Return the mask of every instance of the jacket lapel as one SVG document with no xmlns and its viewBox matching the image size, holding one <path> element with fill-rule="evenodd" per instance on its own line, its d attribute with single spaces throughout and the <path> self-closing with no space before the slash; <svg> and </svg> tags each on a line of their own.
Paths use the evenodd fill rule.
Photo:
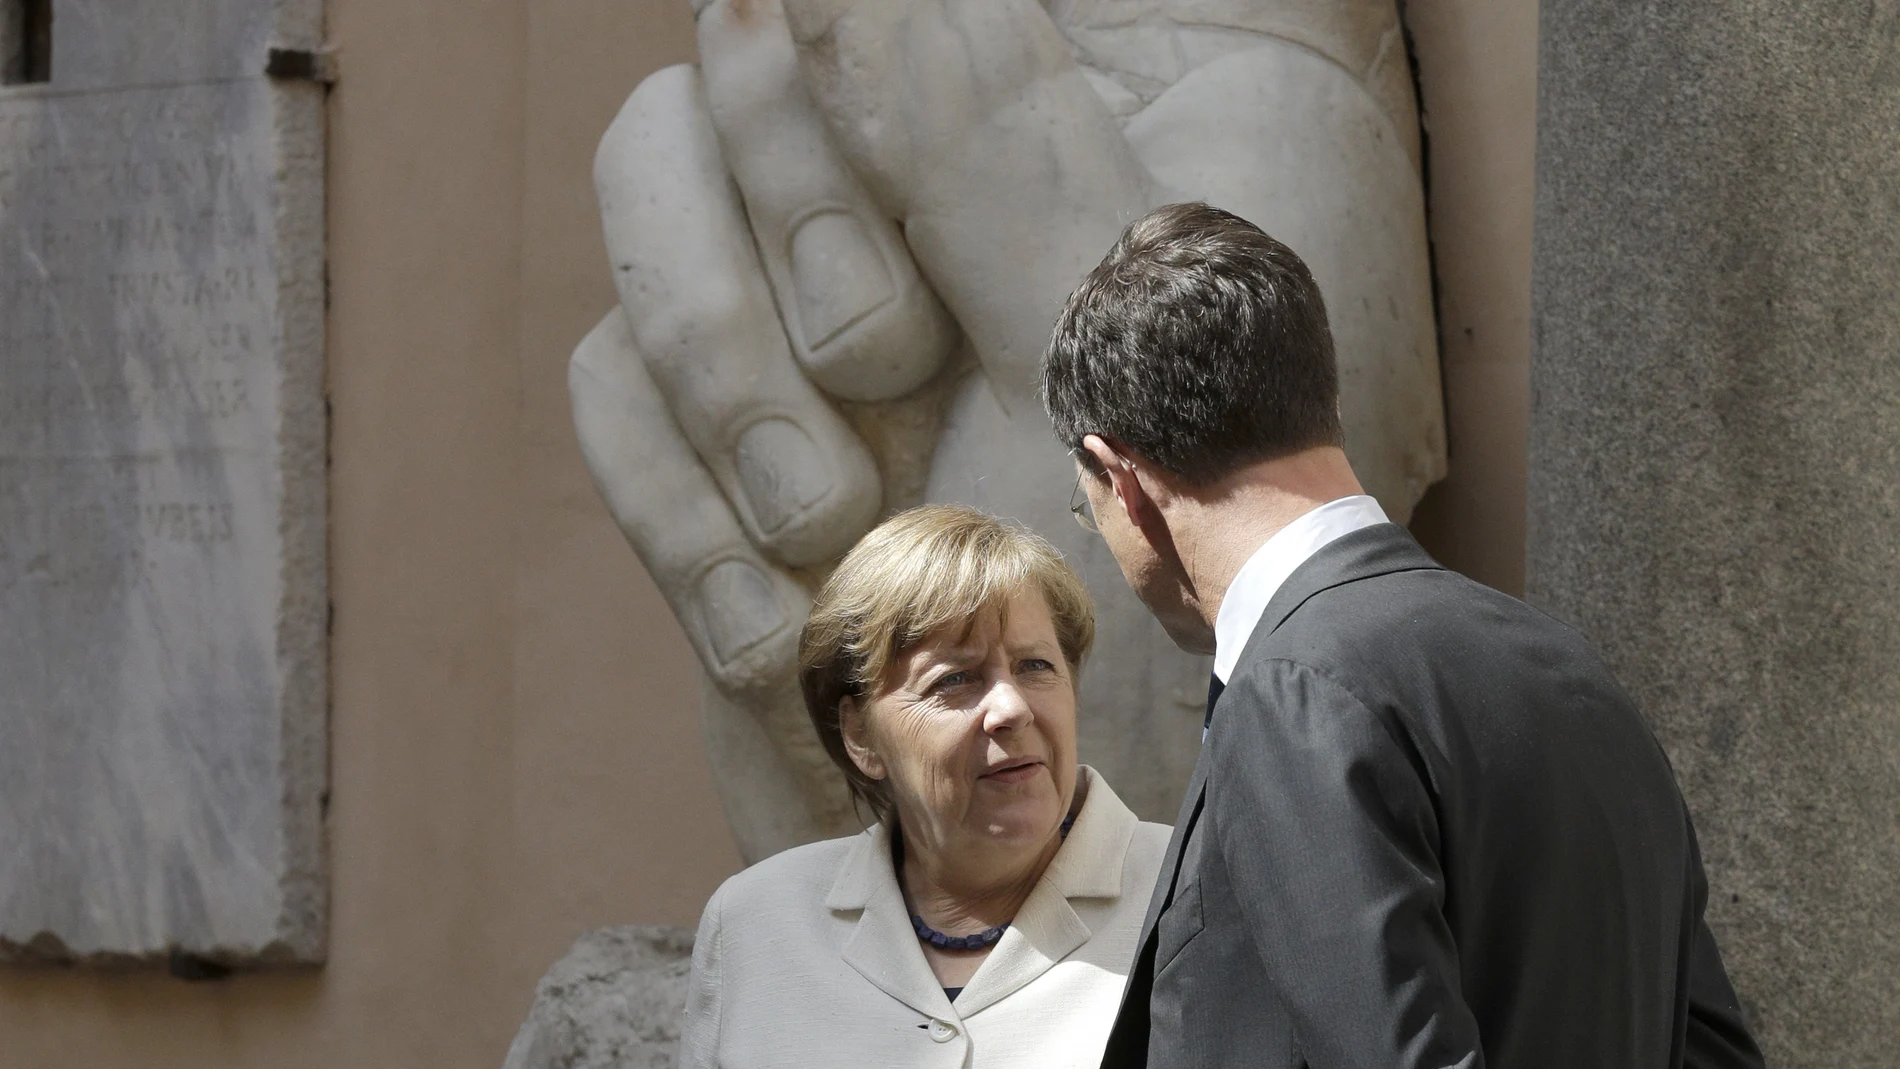
<svg viewBox="0 0 1900 1069">
<path fill-rule="evenodd" d="M 826 906 L 833 911 L 860 910 L 859 918 L 842 951 L 843 960 L 878 988 L 913 1009 L 929 1017 L 955 1018 L 950 1003 L 925 959 L 909 920 L 892 862 L 890 831 L 881 822 L 861 835 L 827 898 Z"/>
<path fill-rule="evenodd" d="M 1207 750 L 1203 748 L 1195 767 L 1175 823 L 1149 902 L 1138 945 L 1145 944 L 1178 883 L 1180 863 L 1186 840 L 1191 833 L 1199 812 L 1206 787 L 1207 775 Z"/>
<path fill-rule="evenodd" d="M 1121 894 L 1124 862 L 1139 820 L 1093 770 L 1083 766 L 1089 793 L 1071 831 L 1008 929 L 954 1003 L 958 1014 L 968 1017 L 1022 988 L 1079 948 L 1092 934 L 1070 903 L 1070 898 L 1116 898 Z"/>
<path fill-rule="evenodd" d="M 825 901 L 828 909 L 840 912 L 859 911 L 859 918 L 842 951 L 843 960 L 881 990 L 924 1015 L 949 1019 L 971 1015 L 1019 990 L 1082 946 L 1092 934 L 1071 905 L 1070 898 L 1111 898 L 1120 896 L 1126 854 L 1139 821 L 1092 769 L 1083 767 L 1090 791 L 1070 833 L 1016 917 L 952 1007 L 930 969 L 913 930 L 892 861 L 890 831 L 882 823 L 860 835 Z"/>
<path fill-rule="evenodd" d="M 1200 813 L 1206 786 L 1206 752 L 1203 748 L 1160 867 L 1137 944 L 1137 952 L 1125 982 L 1122 999 L 1104 1051 L 1103 1069 L 1134 1069 L 1148 1064 L 1149 1010 L 1156 947 L 1155 926 L 1176 885 L 1184 846 Z"/>
<path fill-rule="evenodd" d="M 1086 942 L 1091 933 L 1067 901 L 1045 878 L 1036 886 L 1015 919 L 957 998 L 954 1008 L 961 1017 L 971 1016 L 1027 985 Z"/>
</svg>

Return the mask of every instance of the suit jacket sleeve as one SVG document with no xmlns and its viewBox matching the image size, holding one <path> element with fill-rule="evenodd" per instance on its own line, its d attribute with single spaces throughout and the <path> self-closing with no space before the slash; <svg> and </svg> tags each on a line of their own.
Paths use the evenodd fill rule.
<svg viewBox="0 0 1900 1069">
<path fill-rule="evenodd" d="M 678 1069 L 715 1069 L 718 1063 L 718 1046 L 722 989 L 721 916 L 724 892 L 722 888 L 713 895 L 705 909 L 695 938 L 686 1006 L 681 1021 Z"/>
<path fill-rule="evenodd" d="M 1443 913 L 1444 889 L 1436 812 L 1417 756 L 1397 725 L 1389 724 L 1334 680 L 1288 660 L 1245 664 L 1228 685 L 1208 740 L 1210 769 L 1207 803 L 1217 844 L 1237 890 L 1242 914 L 1266 974 L 1291 1016 L 1300 1052 L 1313 1069 L 1357 1069 L 1365 1066 L 1480 1069 L 1484 1063 L 1477 1024 L 1461 993 L 1455 947 Z"/>
<path fill-rule="evenodd" d="M 1683 1063 L 1686 1069 L 1763 1069 L 1764 1059 L 1744 1022 L 1739 1001 L 1725 972 L 1717 946 L 1705 920 L 1698 916 L 1688 975 L 1688 1014 Z"/>
</svg>

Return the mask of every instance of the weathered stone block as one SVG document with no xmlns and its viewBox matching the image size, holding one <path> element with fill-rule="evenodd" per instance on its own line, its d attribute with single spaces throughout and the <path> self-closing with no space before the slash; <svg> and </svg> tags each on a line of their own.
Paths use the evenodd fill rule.
<svg viewBox="0 0 1900 1069">
<path fill-rule="evenodd" d="M 536 1001 L 508 1053 L 503 1069 L 672 1069 L 676 1061 L 680 1019 L 685 1005 L 694 937 L 692 929 L 651 926 L 628 926 L 595 930 L 579 938 L 566 957 L 558 961 L 538 985 Z"/>
<path fill-rule="evenodd" d="M 325 917 L 322 817 L 327 707 L 323 349 L 322 87 L 263 77 L 269 46 L 315 47 L 320 29 L 319 0 L 154 0 L 103 7 L 56 2 L 51 83 L 0 90 L 0 739 L 0 956 L 111 961 L 199 957 L 226 964 L 321 959 Z"/>
<path fill-rule="evenodd" d="M 1900 9 L 1848 0 L 1731 0 L 1693 5 L 1563 0 L 1542 7 L 1528 578 L 1532 599 L 1582 626 L 1636 696 L 1671 755 L 1696 819 L 1711 885 L 1710 916 L 1735 982 L 1775 1067 L 1893 1066 L 1900 1043 L 1900 590 L 1900 263 L 1892 249 L 1900 217 Z"/>
</svg>

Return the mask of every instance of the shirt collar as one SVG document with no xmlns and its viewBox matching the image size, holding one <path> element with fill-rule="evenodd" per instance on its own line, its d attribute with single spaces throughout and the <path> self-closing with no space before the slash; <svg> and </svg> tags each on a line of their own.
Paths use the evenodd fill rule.
<svg viewBox="0 0 1900 1069">
<path fill-rule="evenodd" d="M 1300 516 L 1263 543 L 1239 570 L 1225 592 L 1215 623 L 1216 649 L 1212 671 L 1223 683 L 1227 682 L 1264 610 L 1286 579 L 1325 545 L 1353 531 L 1390 521 L 1374 497 L 1361 494 L 1335 499 Z"/>
</svg>

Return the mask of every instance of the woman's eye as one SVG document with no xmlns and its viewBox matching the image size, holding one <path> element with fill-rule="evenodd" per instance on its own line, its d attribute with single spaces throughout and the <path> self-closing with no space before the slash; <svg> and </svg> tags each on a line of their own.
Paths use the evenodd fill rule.
<svg viewBox="0 0 1900 1069">
<path fill-rule="evenodd" d="M 970 680 L 971 674 L 966 671 L 956 671 L 941 676 L 930 686 L 929 691 L 934 692 L 962 685 Z"/>
<path fill-rule="evenodd" d="M 1025 672 L 1053 672 L 1055 667 L 1052 662 L 1037 658 L 1030 658 L 1020 663 L 1019 670 Z"/>
</svg>

